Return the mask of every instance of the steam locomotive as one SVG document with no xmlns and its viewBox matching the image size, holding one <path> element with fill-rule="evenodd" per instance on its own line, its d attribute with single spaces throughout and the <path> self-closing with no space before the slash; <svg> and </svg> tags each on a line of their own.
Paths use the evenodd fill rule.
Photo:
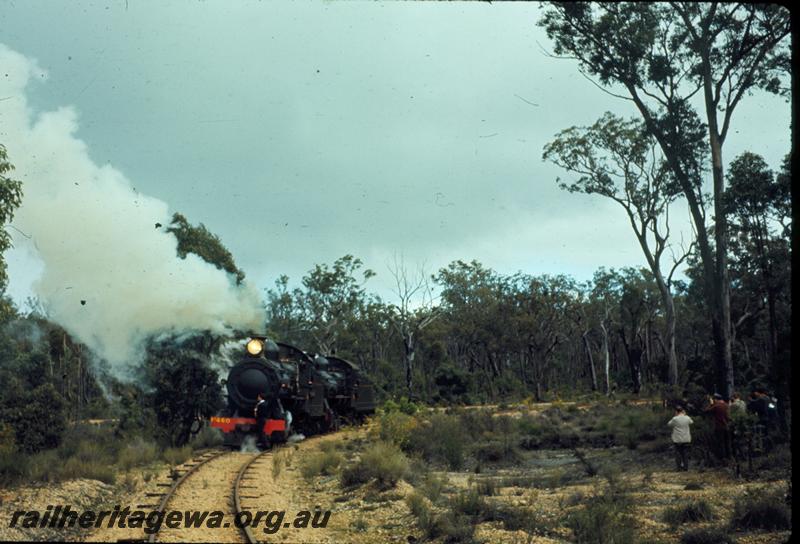
<svg viewBox="0 0 800 544">
<path fill-rule="evenodd" d="M 248 435 L 257 435 L 254 411 L 258 394 L 263 393 L 270 413 L 263 430 L 272 443 L 284 442 L 292 431 L 308 435 L 335 430 L 343 422 L 357 422 L 375 411 L 375 387 L 353 363 L 332 355 L 312 357 L 300 349 L 285 343 L 275 342 L 263 336 L 252 336 L 244 345 L 235 365 L 231 367 L 225 384 L 227 391 L 227 406 L 220 415 L 211 418 L 210 425 L 223 431 L 225 445 L 238 448 Z"/>
</svg>

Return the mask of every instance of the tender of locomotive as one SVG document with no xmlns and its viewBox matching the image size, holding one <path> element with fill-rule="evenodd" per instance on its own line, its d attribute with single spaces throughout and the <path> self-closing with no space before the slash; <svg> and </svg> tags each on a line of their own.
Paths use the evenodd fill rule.
<svg viewBox="0 0 800 544">
<path fill-rule="evenodd" d="M 271 443 L 284 442 L 292 431 L 308 435 L 324 432 L 337 428 L 341 421 L 356 422 L 375 411 L 374 387 L 352 362 L 333 356 L 309 356 L 306 352 L 288 344 L 274 342 L 263 336 L 252 336 L 244 345 L 241 355 L 230 369 L 225 383 L 227 391 L 227 406 L 220 415 L 211 418 L 211 426 L 223 430 L 226 446 L 239 447 L 247 436 L 257 434 L 254 410 L 259 392 L 263 393 L 270 413 L 263 430 Z"/>
</svg>

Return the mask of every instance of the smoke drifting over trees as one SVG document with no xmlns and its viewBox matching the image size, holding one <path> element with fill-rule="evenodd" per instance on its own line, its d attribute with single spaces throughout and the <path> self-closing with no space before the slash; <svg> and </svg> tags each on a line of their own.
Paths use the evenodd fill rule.
<svg viewBox="0 0 800 544">
<path fill-rule="evenodd" d="M 165 229 L 173 217 L 167 203 L 137 192 L 135 185 L 113 166 L 94 163 L 84 142 L 76 136 L 79 126 L 78 113 L 69 106 L 46 112 L 33 111 L 25 93 L 47 75 L 35 62 L 0 44 L 0 62 L 8 76 L 0 79 L 0 96 L 9 98 L 0 103 L 1 135 L 16 168 L 15 177 L 23 182 L 24 198 L 14 222 L 14 244 L 27 245 L 43 262 L 43 272 L 33 287 L 49 317 L 121 371 L 128 362 L 140 360 L 141 341 L 154 334 L 205 330 L 220 333 L 233 329 L 257 329 L 263 327 L 263 312 L 258 291 L 245 281 L 239 286 L 235 278 L 191 253 L 179 259 L 177 238 Z"/>
</svg>

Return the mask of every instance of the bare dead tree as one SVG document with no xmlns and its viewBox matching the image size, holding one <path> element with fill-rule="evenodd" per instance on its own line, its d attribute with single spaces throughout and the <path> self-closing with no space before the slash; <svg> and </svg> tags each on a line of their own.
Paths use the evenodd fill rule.
<svg viewBox="0 0 800 544">
<path fill-rule="evenodd" d="M 413 272 L 409 271 L 402 256 L 395 255 L 392 264 L 388 265 L 389 270 L 395 281 L 395 287 L 393 291 L 397 298 L 397 304 L 389 305 L 392 324 L 400 336 L 403 343 L 404 365 L 407 393 L 411 396 L 413 385 L 413 374 L 417 343 L 417 338 L 420 332 L 438 318 L 440 314 L 432 288 L 430 278 L 425 269 L 424 263 L 418 266 Z"/>
</svg>

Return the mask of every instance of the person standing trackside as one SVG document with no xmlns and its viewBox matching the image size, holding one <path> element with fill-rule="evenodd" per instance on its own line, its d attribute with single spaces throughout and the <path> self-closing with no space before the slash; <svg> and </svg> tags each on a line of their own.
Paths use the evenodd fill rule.
<svg viewBox="0 0 800 544">
<path fill-rule="evenodd" d="M 720 459 L 726 462 L 731 456 L 731 440 L 729 430 L 729 426 L 730 416 L 729 407 L 721 395 L 714 394 L 710 404 L 704 411 L 710 413 L 713 422 L 714 430 L 714 437 Z"/>
<path fill-rule="evenodd" d="M 729 407 L 731 414 L 735 413 L 742 414 L 746 412 L 747 406 L 738 393 L 733 393 Z"/>
<path fill-rule="evenodd" d="M 254 415 L 256 419 L 257 435 L 257 446 L 260 448 L 265 449 L 269 448 L 268 438 L 266 436 L 264 429 L 268 416 L 267 404 L 264 399 L 264 393 L 260 391 L 257 395 L 257 402 L 254 409 Z"/>
<path fill-rule="evenodd" d="M 688 453 L 691 442 L 690 426 L 694 421 L 686 414 L 683 406 L 677 406 L 675 410 L 675 416 L 668 422 L 668 426 L 672 429 L 671 439 L 675 447 L 677 470 L 688 471 Z"/>
</svg>

